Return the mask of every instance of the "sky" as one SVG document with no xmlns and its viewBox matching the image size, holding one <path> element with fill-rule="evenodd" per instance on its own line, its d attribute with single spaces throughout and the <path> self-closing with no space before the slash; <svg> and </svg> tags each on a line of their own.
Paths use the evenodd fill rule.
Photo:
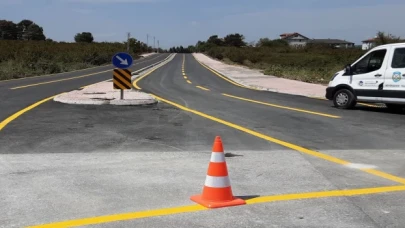
<svg viewBox="0 0 405 228">
<path fill-rule="evenodd" d="M 240 33 L 245 36 L 247 42 L 257 41 L 261 38 L 277 39 L 281 33 L 297 32 L 310 38 L 331 38 L 347 40 L 359 44 L 364 40 L 373 37 L 379 31 L 384 31 L 405 38 L 404 20 L 405 0 L 274 0 L 136 0 L 0 0 L 0 19 L 10 20 L 17 23 L 23 19 L 29 19 L 43 27 L 46 37 L 59 41 L 72 42 L 75 34 L 79 32 L 91 32 L 97 41 L 116 41 L 121 42 L 125 40 L 128 32 L 134 37 L 146 43 L 148 34 L 150 35 L 149 44 L 153 46 L 153 35 L 163 49 L 181 45 L 186 46 L 195 44 L 199 40 L 205 40 L 212 35 L 224 36 L 231 33 Z"/>
</svg>

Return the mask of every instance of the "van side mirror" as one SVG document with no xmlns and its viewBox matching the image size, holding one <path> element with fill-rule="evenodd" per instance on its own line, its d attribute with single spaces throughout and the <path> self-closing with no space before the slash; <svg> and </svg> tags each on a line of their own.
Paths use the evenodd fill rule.
<svg viewBox="0 0 405 228">
<path fill-rule="evenodd" d="M 347 66 L 346 64 L 345 71 L 345 75 L 353 75 L 353 69 L 351 65 L 349 63 Z"/>
</svg>

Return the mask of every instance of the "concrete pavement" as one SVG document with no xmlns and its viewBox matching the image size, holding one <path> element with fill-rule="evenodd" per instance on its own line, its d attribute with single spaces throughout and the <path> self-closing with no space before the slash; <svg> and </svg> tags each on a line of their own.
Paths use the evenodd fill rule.
<svg viewBox="0 0 405 228">
<path fill-rule="evenodd" d="M 0 187 L 0 210 L 8 212 L 0 215 L 0 223 L 7 227 L 17 227 L 70 220 L 77 225 L 94 224 L 96 220 L 101 223 L 90 227 L 165 227 L 357 227 L 401 227 L 405 222 L 402 214 L 404 210 L 405 171 L 404 154 L 402 139 L 404 122 L 402 114 L 388 112 L 384 109 L 363 107 L 350 111 L 332 108 L 330 102 L 303 97 L 247 89 L 236 85 L 214 74 L 202 66 L 190 55 L 177 55 L 172 61 L 135 82 L 143 91 L 159 97 L 160 102 L 154 107 L 74 106 L 52 102 L 42 104 L 8 125 L 0 134 L 0 181 L 5 187 Z M 214 210 L 206 210 L 193 204 L 188 197 L 200 193 L 203 185 L 213 140 L 216 135 L 223 137 L 225 152 L 238 155 L 227 159 L 232 186 L 235 194 L 247 198 L 250 203 L 244 206 Z M 81 220 L 105 215 L 95 219 Z"/>
</svg>

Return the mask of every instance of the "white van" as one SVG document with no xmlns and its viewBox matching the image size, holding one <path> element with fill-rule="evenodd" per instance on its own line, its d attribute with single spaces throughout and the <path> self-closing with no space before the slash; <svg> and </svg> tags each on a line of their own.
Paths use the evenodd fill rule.
<svg viewBox="0 0 405 228">
<path fill-rule="evenodd" d="M 345 109 L 349 109 L 354 107 L 358 101 L 369 103 L 385 103 L 388 108 L 395 109 L 401 109 L 405 107 L 405 43 L 397 43 L 395 44 L 382 45 L 372 49 L 351 65 L 347 65 L 345 69 L 335 74 L 332 78 L 326 90 L 326 98 L 334 102 L 335 107 Z"/>
</svg>

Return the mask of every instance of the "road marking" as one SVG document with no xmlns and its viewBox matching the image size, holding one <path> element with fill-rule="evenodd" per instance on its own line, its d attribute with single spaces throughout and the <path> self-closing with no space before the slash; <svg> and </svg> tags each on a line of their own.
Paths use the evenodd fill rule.
<svg viewBox="0 0 405 228">
<path fill-rule="evenodd" d="M 1 80 L 0 83 L 3 82 L 14 81 L 18 80 L 22 80 L 32 78 L 46 77 L 50 76 L 54 76 L 63 74 L 72 73 L 88 70 L 101 67 L 112 66 L 111 64 L 106 64 L 108 65 L 103 65 L 89 68 L 81 69 L 70 71 L 58 73 L 45 75 L 32 76 L 20 78 L 4 80 Z"/>
<path fill-rule="evenodd" d="M 150 218 L 160 216 L 164 216 L 177 214 L 211 210 L 200 205 L 187 205 L 189 206 L 184 206 L 151 210 L 119 214 L 109 215 L 79 219 L 33 226 L 29 226 L 28 228 L 61 228 L 82 226 L 123 221 L 134 220 L 144 218 Z M 313 199 L 331 197 L 340 197 L 344 196 L 348 197 L 362 195 L 369 195 L 383 193 L 405 191 L 405 186 L 392 186 L 388 187 L 383 187 L 347 190 L 338 190 L 319 192 L 312 192 L 291 194 L 263 196 L 247 200 L 246 201 L 247 205 L 266 203 L 273 202 L 294 200 Z"/>
<path fill-rule="evenodd" d="M 248 87 L 240 84 L 224 76 L 217 72 L 213 69 L 207 66 L 199 61 L 194 57 L 195 60 L 202 66 L 216 75 L 226 81 L 227 81 L 232 84 L 239 87 L 244 88 L 255 90 L 259 90 L 252 87 Z"/>
<path fill-rule="evenodd" d="M 380 108 L 380 106 L 371 104 L 364 103 L 358 102 L 360 103 L 356 103 L 364 106 L 373 107 Z M 320 100 L 324 100 L 328 101 L 328 99 L 320 97 L 316 97 L 310 96 L 308 97 L 311 98 Z"/>
<path fill-rule="evenodd" d="M 187 83 L 191 84 L 193 83 L 189 80 L 185 80 L 187 81 Z"/>
<path fill-rule="evenodd" d="M 200 86 L 195 86 L 198 88 L 206 91 L 210 91 L 210 89 Z"/>
<path fill-rule="evenodd" d="M 156 68 L 144 74 L 143 76 L 139 77 L 133 81 L 133 84 L 134 88 L 139 89 L 137 90 L 141 90 L 141 89 L 137 84 L 138 82 L 152 73 L 158 69 L 162 67 L 172 61 L 170 60 Z M 171 59 L 175 59 L 174 58 L 176 54 L 174 54 L 174 57 Z"/>
<path fill-rule="evenodd" d="M 56 96 L 49 97 L 35 103 L 15 113 L 4 120 L 0 123 L 0 131 L 11 122 L 16 119 L 20 116 L 27 112 L 44 103 L 52 99 L 58 95 L 54 95 Z"/>
<path fill-rule="evenodd" d="M 187 79 L 187 76 L 184 76 L 184 79 Z"/>
<path fill-rule="evenodd" d="M 187 75 L 183 72 L 182 75 L 185 76 Z"/>
<path fill-rule="evenodd" d="M 1 80 L 0 83 L 3 82 L 13 81 L 26 79 L 44 77 L 53 76 L 70 73 L 78 72 L 92 69 L 102 67 L 112 66 L 111 64 L 107 64 L 105 65 L 97 66 L 88 68 L 75 70 L 71 71 L 64 72 L 52 74 L 44 75 L 33 76 L 20 78 L 15 79 Z M 147 59 L 150 57 L 146 57 L 146 59 L 139 59 L 132 65 L 135 65 L 146 62 L 150 61 L 159 57 L 161 56 L 157 56 L 157 57 L 151 59 Z M 141 60 L 143 61 L 140 61 Z"/>
<path fill-rule="evenodd" d="M 249 129 L 241 126 L 204 113 L 185 107 L 181 105 L 152 94 L 156 98 L 164 102 L 172 105 L 176 107 L 185 111 L 193 113 L 200 116 L 222 124 L 227 126 L 257 137 L 265 140 L 291 149 L 305 154 L 320 158 L 321 159 L 342 165 L 347 166 L 350 162 L 316 151 L 312 150 L 284 141 L 277 139 L 272 137 Z M 360 170 L 373 175 L 376 176 L 393 181 L 398 183 L 405 184 L 405 179 L 400 177 L 395 176 L 384 172 L 372 169 L 360 169 Z"/>
<path fill-rule="evenodd" d="M 193 113 L 197 115 L 211 120 L 241 131 L 265 140 L 305 154 L 307 154 L 328 161 L 338 164 L 346 166 L 351 163 L 350 162 L 319 152 L 312 150 L 284 141 L 271 137 L 255 131 L 249 129 L 215 117 L 183 106 L 155 95 L 151 94 L 155 98 L 172 105 L 182 110 Z M 378 170 L 372 169 L 360 169 L 361 171 L 398 183 L 405 184 L 405 178 L 395 176 Z M 151 71 L 143 76 L 137 79 L 133 83 L 134 87 L 140 90 L 141 88 L 136 84 L 141 80 L 157 69 Z M 167 61 L 164 65 L 168 63 Z"/>
<path fill-rule="evenodd" d="M 224 96 L 232 98 L 250 102 L 264 105 L 277 108 L 300 112 L 316 115 L 332 118 L 342 118 L 339 116 L 337 116 L 324 113 L 316 112 L 311 111 L 302 109 L 295 108 L 284 106 L 268 103 L 250 99 L 235 96 L 223 93 Z"/>
<path fill-rule="evenodd" d="M 99 74 L 113 71 L 111 70 L 107 70 L 105 71 L 104 71 L 88 74 L 80 76 L 73 77 L 62 79 L 50 81 L 39 83 L 31 84 L 23 86 L 15 87 L 11 88 L 12 90 L 25 88 L 30 87 L 41 85 L 53 83 L 58 82 L 70 80 L 81 78 L 82 78 Z"/>
</svg>

